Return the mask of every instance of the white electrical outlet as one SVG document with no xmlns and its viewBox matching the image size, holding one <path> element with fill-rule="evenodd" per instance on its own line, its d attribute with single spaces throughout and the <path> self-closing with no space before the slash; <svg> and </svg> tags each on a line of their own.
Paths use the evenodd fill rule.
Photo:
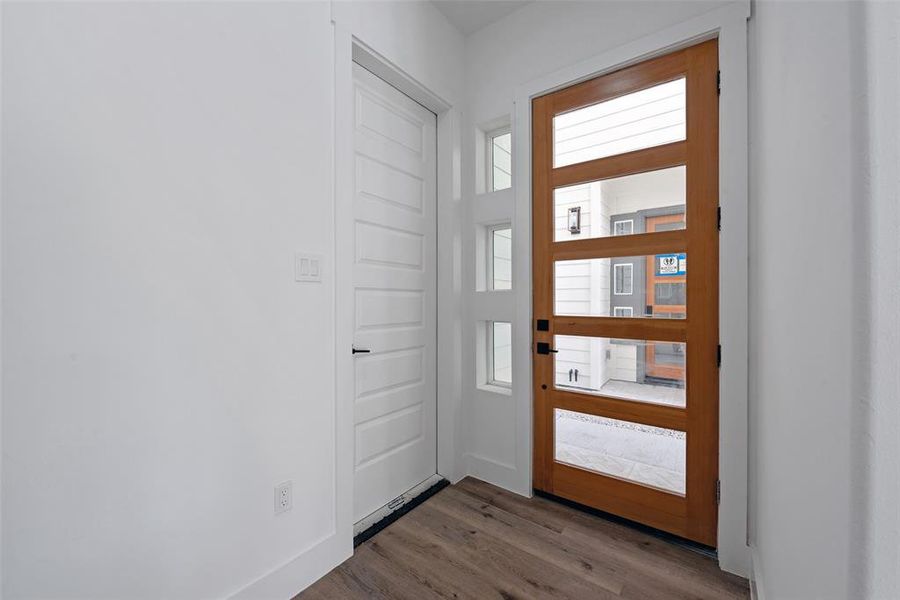
<svg viewBox="0 0 900 600">
<path fill-rule="evenodd" d="M 280 484 L 275 487 L 274 502 L 274 511 L 276 515 L 289 511 L 292 507 L 292 481 L 287 481 Z"/>
</svg>

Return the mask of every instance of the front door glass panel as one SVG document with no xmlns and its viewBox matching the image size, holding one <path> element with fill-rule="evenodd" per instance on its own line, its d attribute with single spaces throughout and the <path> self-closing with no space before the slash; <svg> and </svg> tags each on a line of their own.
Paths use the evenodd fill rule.
<svg viewBox="0 0 900 600">
<path fill-rule="evenodd" d="M 686 135 L 686 82 L 684 77 L 558 115 L 553 118 L 553 164 L 555 168 L 684 140 Z"/>
<path fill-rule="evenodd" d="M 556 335 L 555 341 L 554 385 L 560 389 L 635 401 L 678 407 L 686 406 L 686 343 L 666 342 L 598 337 Z"/>
<path fill-rule="evenodd" d="M 685 492 L 686 432 L 555 408 L 554 415 L 555 432 L 554 459 L 559 462 L 683 496 Z"/>
<path fill-rule="evenodd" d="M 687 314 L 687 253 L 671 251 L 647 256 L 639 256 L 557 261 L 554 266 L 555 315 L 580 316 L 646 317 L 670 319 L 685 319 Z"/>
<path fill-rule="evenodd" d="M 643 233 L 665 229 L 647 229 L 647 220 L 660 216 L 680 215 L 680 222 L 684 224 L 686 173 L 685 165 L 671 168 L 556 188 L 554 192 L 554 241 L 559 242 Z"/>
</svg>

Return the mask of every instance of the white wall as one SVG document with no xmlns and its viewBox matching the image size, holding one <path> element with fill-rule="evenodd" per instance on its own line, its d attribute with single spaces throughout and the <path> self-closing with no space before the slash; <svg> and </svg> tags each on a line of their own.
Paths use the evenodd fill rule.
<svg viewBox="0 0 900 600">
<path fill-rule="evenodd" d="M 321 284 L 300 285 L 293 282 L 293 252 L 302 250 L 331 255 L 331 95 L 308 91 L 331 89 L 331 37 L 328 4 L 5 4 L 3 24 L 3 100 L 4 474 L 4 597 L 212 597 L 228 595 L 329 535 L 333 528 L 333 293 L 329 267 Z M 273 517 L 273 486 L 287 479 L 294 482 L 294 511 Z"/>
<path fill-rule="evenodd" d="M 751 185 L 751 457 L 751 500 L 754 570 L 762 599 L 862 598 L 850 582 L 853 515 L 865 502 L 868 490 L 854 486 L 859 481 L 852 462 L 858 415 L 855 405 L 866 391 L 864 367 L 860 362 L 860 349 L 865 346 L 866 292 L 871 261 L 865 239 L 866 197 L 861 178 L 864 168 L 865 72 L 861 50 L 861 3 L 756 3 L 750 29 Z"/>
<path fill-rule="evenodd" d="M 3 452 L 3 597 L 210 598 L 242 593 L 253 598 L 290 596 L 350 553 L 350 540 L 335 537 L 335 405 L 333 175 L 334 37 L 329 3 L 5 3 L 3 7 Z M 399 3 L 380 6 L 360 28 L 369 44 L 449 98 L 461 97 L 461 39 L 430 5 Z M 294 251 L 321 253 L 325 266 L 322 284 L 293 282 Z M 273 516 L 273 486 L 293 480 L 294 510 Z M 400 27 L 414 27 L 417 36 L 397 36 Z"/>
<path fill-rule="evenodd" d="M 752 425 L 755 461 L 751 465 L 754 568 L 761 599 L 864 598 L 879 600 L 900 597 L 900 450 L 898 446 L 900 379 L 897 368 L 900 335 L 897 308 L 900 303 L 900 183 L 896 167 L 900 152 L 900 123 L 896 112 L 900 66 L 900 6 L 888 2 L 788 4 L 759 2 L 751 29 L 752 182 L 751 375 Z M 811 289 L 828 300 L 808 305 Z M 828 256 L 825 268 L 812 267 Z"/>
</svg>

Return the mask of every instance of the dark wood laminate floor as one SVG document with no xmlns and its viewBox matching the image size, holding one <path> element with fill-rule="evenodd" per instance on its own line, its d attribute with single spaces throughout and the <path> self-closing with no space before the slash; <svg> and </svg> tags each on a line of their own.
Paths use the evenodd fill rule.
<svg viewBox="0 0 900 600">
<path fill-rule="evenodd" d="M 469 477 L 458 484 L 445 489 L 357 548 L 355 555 L 298 596 L 303 600 L 332 599 L 357 599 L 424 600 L 433 598 L 512 599 L 748 599 L 748 581 L 720 571 L 713 559 L 636 530 L 576 510 L 543 498 L 527 499 Z"/>
</svg>

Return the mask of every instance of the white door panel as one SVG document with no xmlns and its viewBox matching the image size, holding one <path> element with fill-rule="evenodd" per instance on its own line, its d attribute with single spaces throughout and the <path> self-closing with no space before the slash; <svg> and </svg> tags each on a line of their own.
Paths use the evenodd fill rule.
<svg viewBox="0 0 900 600">
<path fill-rule="evenodd" d="M 386 212 L 391 212 L 392 226 L 398 230 L 403 231 L 414 231 L 424 229 L 427 223 L 426 219 L 422 216 L 411 211 L 395 210 L 397 211 L 386 211 L 384 203 L 369 201 L 370 202 L 360 201 L 355 204 L 354 209 L 354 215 L 360 224 L 369 224 L 377 222 L 379 219 L 383 219 Z"/>
<path fill-rule="evenodd" d="M 421 157 L 433 151 L 425 146 L 421 151 L 414 151 L 404 145 L 397 142 L 387 135 L 381 135 L 368 127 L 360 127 L 357 122 L 355 144 L 358 155 L 356 162 L 357 174 L 361 171 L 370 171 L 380 166 L 374 181 L 371 173 L 363 173 L 367 176 L 357 179 L 357 187 L 367 186 L 370 192 L 384 185 L 382 179 L 395 182 L 399 186 L 396 192 L 400 198 L 407 199 L 409 188 L 413 186 L 425 187 L 429 185 L 421 169 Z M 396 193 L 392 189 L 390 197 Z M 390 198 L 395 203 L 399 199 Z M 391 91 L 400 94 L 396 89 Z M 361 95 L 357 94 L 357 102 Z M 424 130 L 422 136 L 427 136 Z"/>
<path fill-rule="evenodd" d="M 394 331 L 392 336 L 384 336 L 382 332 L 366 331 L 357 333 L 355 347 L 369 349 L 377 348 L 378 353 L 396 351 L 405 349 L 425 347 L 427 340 L 426 336 L 420 331 L 416 331 L 417 327 Z"/>
<path fill-rule="evenodd" d="M 421 400 L 421 391 L 416 380 L 412 379 L 404 383 L 400 383 L 397 387 L 384 391 L 373 392 L 357 399 L 356 412 L 358 419 L 361 424 L 383 415 L 419 404 Z"/>
<path fill-rule="evenodd" d="M 355 257 L 358 264 L 410 269 L 425 272 L 425 236 L 419 233 L 414 233 L 375 223 L 357 221 L 355 234 L 356 244 L 356 253 Z"/>
<path fill-rule="evenodd" d="M 368 395 L 385 392 L 403 385 L 421 385 L 424 379 L 425 371 L 424 347 L 420 346 L 415 348 L 391 351 L 380 350 L 379 352 L 359 359 L 356 363 L 357 389 L 357 401 Z"/>
<path fill-rule="evenodd" d="M 357 426 L 356 437 L 356 462 L 359 467 L 366 468 L 374 462 L 384 463 L 385 455 L 396 449 L 402 450 L 408 446 L 422 440 L 424 434 L 423 421 L 423 407 L 421 403 L 377 418 Z"/>
<path fill-rule="evenodd" d="M 355 521 L 362 519 L 436 473 L 436 116 L 358 65 L 354 65 L 355 98 L 354 299 L 354 347 L 372 351 L 354 358 L 355 404 Z"/>
<path fill-rule="evenodd" d="M 373 268 L 357 262 L 355 266 L 354 277 L 354 284 L 357 290 L 366 289 L 384 289 L 383 282 L 385 269 L 381 267 Z M 416 290 L 422 290 L 427 282 L 427 275 L 421 271 L 401 269 L 393 269 L 391 289 Z"/>
<path fill-rule="evenodd" d="M 422 130 L 422 120 L 415 115 L 411 116 L 401 107 L 393 106 L 390 98 L 379 97 L 378 93 L 365 87 L 358 87 L 357 118 L 357 122 L 361 131 L 372 134 L 373 139 L 386 138 L 409 149 L 415 155 L 422 155 L 426 134 Z M 388 91 L 387 96 L 394 95 Z M 374 86 L 379 87 L 377 81 Z"/>
<path fill-rule="evenodd" d="M 376 203 L 385 203 L 400 210 L 408 212 L 413 215 L 422 215 L 423 201 L 424 181 L 407 173 L 373 159 L 363 154 L 358 154 L 356 158 L 356 190 L 361 204 L 370 201 Z"/>
</svg>

